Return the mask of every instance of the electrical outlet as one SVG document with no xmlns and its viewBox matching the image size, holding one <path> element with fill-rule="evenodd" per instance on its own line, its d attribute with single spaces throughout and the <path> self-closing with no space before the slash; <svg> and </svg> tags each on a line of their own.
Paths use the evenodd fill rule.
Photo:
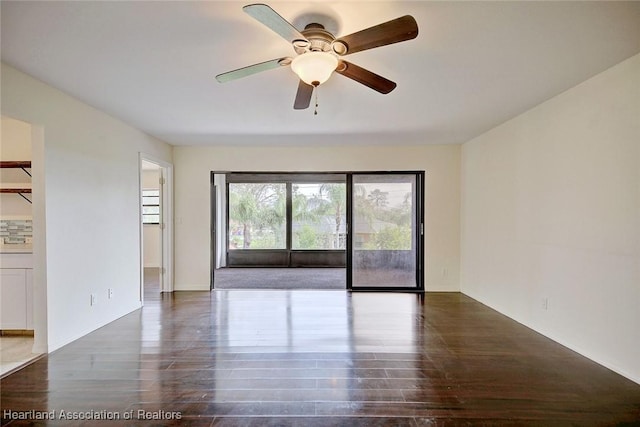
<svg viewBox="0 0 640 427">
<path fill-rule="evenodd" d="M 113 298 L 113 290 L 114 289 L 110 288 L 108 290 L 108 298 L 111 299 Z"/>
<path fill-rule="evenodd" d="M 442 277 L 445 278 L 448 276 L 448 270 L 447 268 L 443 268 L 442 271 Z"/>
<path fill-rule="evenodd" d="M 91 306 L 93 306 L 97 304 L 97 296 L 95 294 L 91 294 Z"/>
<path fill-rule="evenodd" d="M 542 299 L 542 309 L 544 310 L 548 310 L 548 298 L 546 297 Z"/>
</svg>

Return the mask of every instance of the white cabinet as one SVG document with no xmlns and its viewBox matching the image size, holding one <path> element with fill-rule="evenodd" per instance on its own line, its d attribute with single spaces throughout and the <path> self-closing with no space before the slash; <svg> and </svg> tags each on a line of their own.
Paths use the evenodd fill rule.
<svg viewBox="0 0 640 427">
<path fill-rule="evenodd" d="M 33 330 L 33 271 L 31 267 L 31 254 L 2 254 L 0 260 L 0 300 L 0 330 Z"/>
<path fill-rule="evenodd" d="M 0 304 L 1 308 L 0 319 L 0 329 L 27 329 L 26 314 L 27 297 L 26 278 L 26 269 L 0 269 Z"/>
<path fill-rule="evenodd" d="M 26 330 L 34 330 L 33 321 L 33 269 L 25 269 L 25 273 L 26 299 Z"/>
</svg>

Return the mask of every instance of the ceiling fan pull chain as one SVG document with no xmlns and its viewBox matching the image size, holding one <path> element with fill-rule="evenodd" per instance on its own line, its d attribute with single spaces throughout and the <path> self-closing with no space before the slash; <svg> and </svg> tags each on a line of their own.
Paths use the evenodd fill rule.
<svg viewBox="0 0 640 427">
<path fill-rule="evenodd" d="M 316 115 L 318 114 L 317 110 L 318 106 L 318 90 L 319 86 L 316 86 L 315 89 L 315 104 L 314 115 Z"/>
</svg>

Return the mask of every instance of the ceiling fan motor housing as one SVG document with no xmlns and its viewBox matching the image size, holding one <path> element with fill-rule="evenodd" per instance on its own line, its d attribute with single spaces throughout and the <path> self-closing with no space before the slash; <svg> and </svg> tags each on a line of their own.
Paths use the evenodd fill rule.
<svg viewBox="0 0 640 427">
<path fill-rule="evenodd" d="M 301 54 L 308 51 L 319 52 L 328 52 L 332 50 L 331 48 L 332 42 L 336 39 L 333 35 L 325 29 L 323 25 L 316 23 L 309 23 L 301 33 L 306 37 L 309 42 L 308 44 L 304 43 L 298 43 L 294 41 L 293 46 L 296 53 Z"/>
</svg>

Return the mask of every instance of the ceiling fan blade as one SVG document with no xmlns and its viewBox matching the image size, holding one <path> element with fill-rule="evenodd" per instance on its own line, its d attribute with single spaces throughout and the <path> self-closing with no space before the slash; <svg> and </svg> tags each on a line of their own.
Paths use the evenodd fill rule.
<svg viewBox="0 0 640 427">
<path fill-rule="evenodd" d="M 220 74 L 216 76 L 216 80 L 221 83 L 224 83 L 233 80 L 249 76 L 250 75 L 288 65 L 291 63 L 291 58 L 285 57 L 263 62 Z"/>
<path fill-rule="evenodd" d="M 336 72 L 344 76 L 352 79 L 382 94 L 387 94 L 396 88 L 396 83 L 352 63 L 341 60 L 336 70 Z"/>
<path fill-rule="evenodd" d="M 300 80 L 294 103 L 294 109 L 298 110 L 305 109 L 309 107 L 313 92 L 314 87 L 308 84 L 301 80 Z"/>
<path fill-rule="evenodd" d="M 417 23 L 411 15 L 406 15 L 395 19 L 357 32 L 340 38 L 334 41 L 334 48 L 335 52 L 341 55 L 345 55 L 369 49 L 404 41 L 416 38 L 418 34 L 418 28 Z M 346 46 L 346 51 L 343 50 Z"/>
<path fill-rule="evenodd" d="M 308 42 L 305 36 L 300 33 L 296 28 L 266 4 L 252 4 L 243 7 L 243 10 L 248 14 L 272 30 L 291 43 L 297 40 L 305 41 Z"/>
</svg>

